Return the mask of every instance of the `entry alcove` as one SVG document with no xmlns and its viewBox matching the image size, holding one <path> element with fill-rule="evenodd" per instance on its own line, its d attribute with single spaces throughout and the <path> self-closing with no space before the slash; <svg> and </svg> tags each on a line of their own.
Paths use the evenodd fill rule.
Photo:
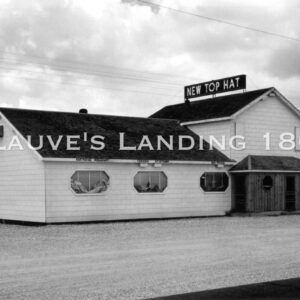
<svg viewBox="0 0 300 300">
<path fill-rule="evenodd" d="M 230 170 L 232 181 L 232 210 L 238 212 L 255 212 L 278 211 L 288 210 L 286 211 L 300 210 L 300 171 L 291 169 L 291 165 L 285 166 L 289 161 L 284 161 L 285 157 L 272 158 L 272 162 L 268 164 L 258 164 L 258 162 L 264 160 L 264 163 L 270 159 L 270 157 L 257 157 L 248 157 L 239 163 Z M 272 167 L 273 162 L 278 160 L 278 166 Z M 264 168 L 271 168 L 268 170 L 264 170 Z M 294 158 L 297 162 L 300 159 Z"/>
<path fill-rule="evenodd" d="M 274 211 L 293 210 L 300 209 L 299 199 L 300 195 L 299 187 L 300 183 L 300 175 L 291 173 L 286 174 L 266 173 L 249 173 L 247 174 L 232 174 L 232 193 L 233 199 L 232 203 L 233 211 L 242 212 L 257 212 Z M 273 184 L 272 186 L 264 184 L 267 178 L 268 180 L 272 179 Z"/>
</svg>

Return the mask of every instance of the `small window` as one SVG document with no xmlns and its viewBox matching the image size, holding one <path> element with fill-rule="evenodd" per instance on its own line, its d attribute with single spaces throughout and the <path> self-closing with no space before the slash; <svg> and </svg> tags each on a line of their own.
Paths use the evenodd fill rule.
<svg viewBox="0 0 300 300">
<path fill-rule="evenodd" d="M 200 184 L 202 189 L 207 192 L 221 192 L 226 190 L 228 186 L 229 182 L 228 176 L 226 173 L 222 172 L 206 172 L 201 176 L 200 180 Z"/>
<path fill-rule="evenodd" d="M 267 190 L 270 190 L 273 186 L 273 180 L 271 176 L 268 175 L 264 177 L 263 182 L 263 188 Z"/>
<path fill-rule="evenodd" d="M 108 188 L 109 182 L 109 178 L 105 171 L 76 171 L 71 177 L 71 187 L 75 193 L 80 194 L 96 194 L 105 192 Z"/>
<path fill-rule="evenodd" d="M 159 193 L 164 191 L 167 186 L 167 176 L 162 172 L 139 172 L 135 175 L 134 180 L 134 186 L 136 190 L 140 193 Z"/>
</svg>

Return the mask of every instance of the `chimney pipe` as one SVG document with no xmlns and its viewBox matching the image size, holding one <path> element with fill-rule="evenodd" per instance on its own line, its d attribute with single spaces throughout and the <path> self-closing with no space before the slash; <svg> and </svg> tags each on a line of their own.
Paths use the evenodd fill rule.
<svg viewBox="0 0 300 300">
<path fill-rule="evenodd" d="M 190 106 L 190 100 L 186 98 L 184 101 L 187 106 Z"/>
<path fill-rule="evenodd" d="M 81 108 L 79 111 L 80 114 L 88 114 L 88 110 L 85 108 Z"/>
</svg>

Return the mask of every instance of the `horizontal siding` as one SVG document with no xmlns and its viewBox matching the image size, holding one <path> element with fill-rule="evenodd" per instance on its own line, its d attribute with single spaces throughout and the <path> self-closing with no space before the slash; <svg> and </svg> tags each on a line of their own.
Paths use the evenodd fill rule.
<svg viewBox="0 0 300 300">
<path fill-rule="evenodd" d="M 43 163 L 39 159 L 35 153 L 28 149 L 21 150 L 15 149 L 16 150 L 6 151 L 0 151 L 0 219 L 39 222 L 45 222 L 45 196 Z M 8 146 L 11 140 L 12 136 L 16 134 L 10 126 L 4 119 L 0 119 L 0 124 L 4 126 L 4 137 L 0 139 L 0 147 L 4 146 Z"/>
<path fill-rule="evenodd" d="M 287 132 L 295 134 L 295 127 L 300 127 L 300 120 L 298 116 L 281 101 L 274 97 L 266 97 L 264 100 L 259 102 L 248 110 L 247 110 L 236 119 L 237 124 L 242 124 L 244 130 L 244 134 L 246 138 L 246 147 L 245 151 L 235 151 L 233 157 L 235 159 L 239 161 L 247 155 L 249 154 L 256 155 L 283 155 L 300 157 L 300 151 L 290 150 L 287 151 L 280 149 L 279 144 L 280 140 L 279 138 L 282 133 Z M 265 150 L 265 141 L 263 136 L 266 132 L 270 132 L 271 138 L 270 150 Z"/>
<path fill-rule="evenodd" d="M 233 135 L 233 125 L 232 121 L 223 121 L 219 122 L 213 122 L 205 123 L 190 125 L 188 126 L 190 130 L 194 131 L 197 135 L 202 136 L 208 143 L 209 141 L 209 136 L 213 136 L 214 137 L 221 143 L 222 143 L 222 136 L 225 136 L 226 146 L 225 150 L 221 150 L 217 145 L 218 144 L 213 144 L 213 145 L 216 149 L 220 150 L 226 155 L 229 157 L 231 156 L 231 151 L 228 145 L 230 137 Z"/>
<path fill-rule="evenodd" d="M 222 134 L 226 137 L 226 150 L 222 152 L 229 157 L 237 161 L 241 160 L 248 155 L 281 155 L 300 157 L 300 151 L 292 150 L 283 150 L 279 148 L 280 136 L 282 133 L 287 132 L 295 134 L 295 128 L 300 126 L 300 118 L 278 98 L 274 97 L 266 97 L 265 99 L 257 103 L 242 113 L 233 121 L 226 121 L 206 123 L 191 125 L 188 126 L 191 130 L 207 139 L 209 135 L 214 135 L 220 142 Z M 230 136 L 240 135 L 245 137 L 246 148 L 243 150 L 235 150 L 228 147 Z M 265 141 L 263 137 L 269 131 L 271 136 L 270 150 L 266 150 Z"/>
<path fill-rule="evenodd" d="M 226 211 L 230 210 L 230 187 L 225 193 L 205 193 L 200 187 L 200 176 L 205 171 L 221 171 L 213 166 L 181 165 L 164 165 L 160 168 L 155 168 L 152 166 L 145 168 L 140 168 L 138 164 L 89 163 L 81 162 L 68 163 L 46 162 L 46 218 L 47 222 L 83 221 L 150 218 L 175 217 L 219 215 L 224 215 Z M 70 176 L 77 170 L 83 169 L 90 170 L 104 170 L 110 176 L 110 185 L 108 191 L 99 195 L 77 195 L 72 192 L 70 188 Z M 133 186 L 133 178 L 138 171 L 149 171 L 164 171 L 168 178 L 168 186 L 163 194 L 141 194 L 136 191 Z"/>
</svg>

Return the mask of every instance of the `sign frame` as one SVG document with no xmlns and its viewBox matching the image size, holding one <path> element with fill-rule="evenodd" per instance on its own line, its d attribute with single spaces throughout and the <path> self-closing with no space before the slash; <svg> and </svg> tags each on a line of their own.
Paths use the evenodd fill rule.
<svg viewBox="0 0 300 300">
<path fill-rule="evenodd" d="M 184 87 L 184 99 L 189 99 L 212 95 L 234 91 L 244 89 L 246 89 L 246 74 L 242 74 L 238 75 L 219 79 L 190 85 Z"/>
</svg>

